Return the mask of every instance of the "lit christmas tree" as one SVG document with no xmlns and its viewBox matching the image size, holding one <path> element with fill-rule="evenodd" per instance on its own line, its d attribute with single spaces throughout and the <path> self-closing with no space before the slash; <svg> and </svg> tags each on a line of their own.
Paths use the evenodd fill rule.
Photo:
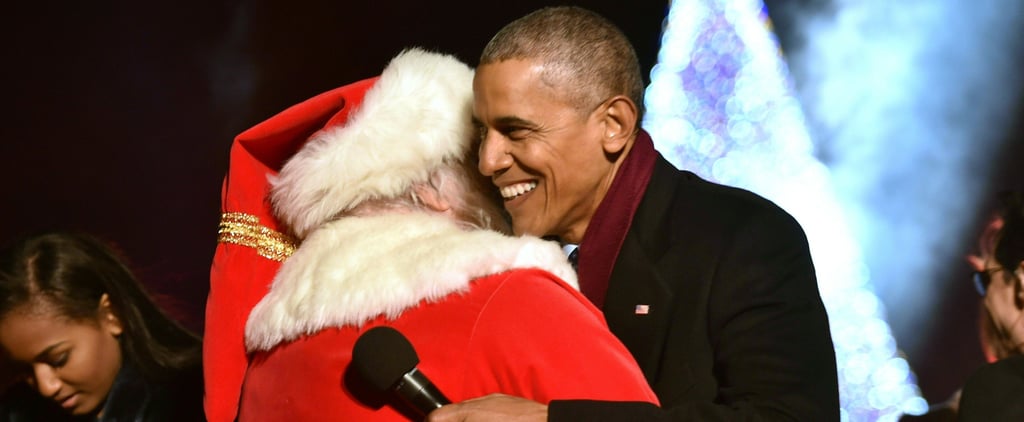
<svg viewBox="0 0 1024 422">
<path fill-rule="evenodd" d="M 838 367 L 842 421 L 897 420 L 902 413 L 920 414 L 928 410 L 908 365 L 900 354 L 885 318 L 884 308 L 872 289 L 860 248 L 851 232 L 832 187 L 828 168 L 816 159 L 800 106 L 794 97 L 787 69 L 762 1 L 677 0 L 672 3 L 666 23 L 658 64 L 654 67 L 645 100 L 647 111 L 643 126 L 652 134 L 658 149 L 673 164 L 720 183 L 744 188 L 765 196 L 787 210 L 800 222 L 807 234 L 818 275 L 819 288 L 829 314 Z"/>
</svg>

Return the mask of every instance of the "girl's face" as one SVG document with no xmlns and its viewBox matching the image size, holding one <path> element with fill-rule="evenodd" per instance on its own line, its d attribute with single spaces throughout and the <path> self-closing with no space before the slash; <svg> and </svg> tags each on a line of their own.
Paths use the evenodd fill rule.
<svg viewBox="0 0 1024 422">
<path fill-rule="evenodd" d="M 14 363 L 26 368 L 26 381 L 45 398 L 53 400 L 67 412 L 74 415 L 90 414 L 101 409 L 121 367 L 122 355 L 117 336 L 122 332 L 121 322 L 110 311 L 109 301 L 105 294 L 100 302 L 96 320 L 72 321 L 54 312 L 51 306 L 34 306 L 30 304 L 14 310 L 0 320 L 0 346 Z"/>
</svg>

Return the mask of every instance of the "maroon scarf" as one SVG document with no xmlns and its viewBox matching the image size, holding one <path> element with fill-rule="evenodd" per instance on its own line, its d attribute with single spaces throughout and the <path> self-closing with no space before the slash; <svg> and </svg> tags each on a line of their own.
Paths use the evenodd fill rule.
<svg viewBox="0 0 1024 422">
<path fill-rule="evenodd" d="M 581 292 L 599 308 L 603 308 L 611 272 L 631 222 L 651 176 L 657 155 L 648 132 L 641 130 L 612 183 L 606 195 L 591 219 L 580 244 L 578 276 Z"/>
</svg>

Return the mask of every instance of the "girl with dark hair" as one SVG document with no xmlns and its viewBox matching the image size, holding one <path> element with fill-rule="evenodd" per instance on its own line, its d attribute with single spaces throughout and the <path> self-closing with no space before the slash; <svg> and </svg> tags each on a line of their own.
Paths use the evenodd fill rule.
<svg viewBox="0 0 1024 422">
<path fill-rule="evenodd" d="M 0 343 L 8 370 L 24 377 L 24 382 L 11 387 L 0 402 L 0 421 L 72 420 L 121 421 L 183 421 L 202 420 L 201 340 L 161 311 L 115 252 L 92 236 L 69 233 L 50 233 L 24 239 L 0 254 Z"/>
</svg>

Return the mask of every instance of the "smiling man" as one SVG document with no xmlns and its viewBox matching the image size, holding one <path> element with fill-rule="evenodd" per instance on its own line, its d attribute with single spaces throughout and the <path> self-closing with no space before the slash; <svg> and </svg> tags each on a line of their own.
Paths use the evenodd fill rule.
<svg viewBox="0 0 1024 422">
<path fill-rule="evenodd" d="M 491 177 L 505 199 L 505 208 L 511 215 L 515 231 L 519 234 L 556 235 L 565 243 L 580 243 L 588 223 L 608 190 L 634 133 L 629 129 L 637 115 L 633 102 L 620 95 L 611 97 L 589 112 L 576 109 L 570 99 L 564 98 L 560 90 L 549 85 L 550 69 L 558 65 L 545 65 L 522 59 L 510 59 L 499 64 L 481 66 L 474 82 L 474 111 L 481 133 L 479 168 L 484 175 Z M 601 148 L 587 148 L 584 143 L 595 139 Z"/>
<path fill-rule="evenodd" d="M 544 8 L 508 24 L 485 46 L 474 80 L 474 114 L 480 137 L 479 170 L 500 189 L 516 233 L 544 236 L 579 245 L 579 279 L 582 292 L 602 310 L 613 333 L 629 348 L 664 407 L 644 403 L 558 400 L 548 406 L 515 397 L 492 395 L 444 407 L 429 415 L 429 421 L 774 420 L 830 421 L 840 419 L 835 358 L 826 314 L 819 293 L 805 235 L 795 220 L 776 205 L 750 192 L 707 182 L 690 172 L 677 170 L 655 151 L 650 136 L 641 129 L 643 84 L 635 52 L 622 32 L 603 17 L 578 7 Z"/>
</svg>

